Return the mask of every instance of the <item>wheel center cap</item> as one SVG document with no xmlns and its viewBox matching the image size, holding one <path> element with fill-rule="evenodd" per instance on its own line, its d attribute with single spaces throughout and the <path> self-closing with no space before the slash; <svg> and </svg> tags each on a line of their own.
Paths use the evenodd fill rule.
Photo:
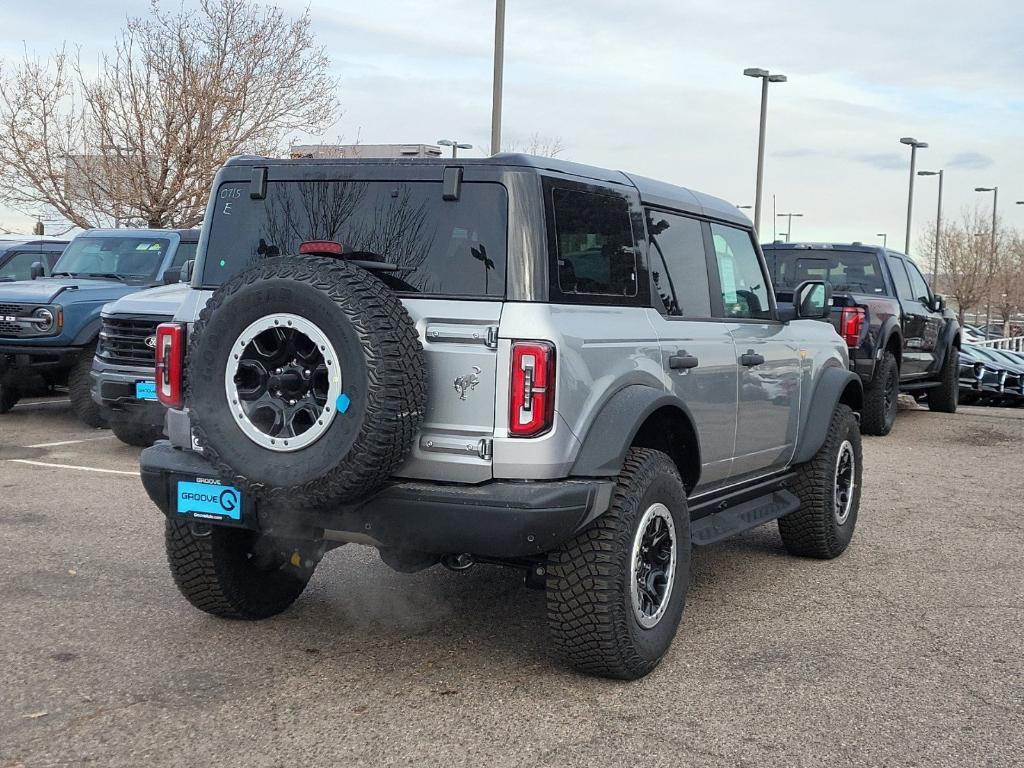
<svg viewBox="0 0 1024 768">
<path fill-rule="evenodd" d="M 268 380 L 269 389 L 274 392 L 280 392 L 284 395 L 291 396 L 299 396 L 304 394 L 307 387 L 307 382 L 298 370 L 289 369 L 281 372 L 272 374 Z"/>
</svg>

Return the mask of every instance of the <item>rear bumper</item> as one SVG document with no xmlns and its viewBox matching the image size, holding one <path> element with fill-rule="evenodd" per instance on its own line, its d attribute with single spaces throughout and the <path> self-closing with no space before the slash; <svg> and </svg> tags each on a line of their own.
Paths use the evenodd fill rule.
<svg viewBox="0 0 1024 768">
<path fill-rule="evenodd" d="M 137 398 L 135 384 L 141 381 L 152 381 L 154 377 L 154 369 L 142 367 L 113 366 L 103 363 L 98 359 L 94 359 L 91 375 L 93 380 L 92 398 L 104 411 L 109 418 L 112 413 L 120 420 L 138 424 L 159 427 L 163 427 L 166 411 L 165 407 L 157 401 Z"/>
<path fill-rule="evenodd" d="M 372 495 L 357 502 L 324 509 L 296 509 L 276 505 L 248 503 L 244 527 L 271 532 L 304 529 L 365 542 L 380 547 L 436 554 L 463 553 L 502 559 L 536 556 L 555 549 L 608 509 L 614 485 L 610 480 L 573 479 L 554 481 L 495 481 L 473 486 L 400 480 L 386 485 Z M 149 496 L 167 516 L 175 516 L 171 486 L 177 476 L 214 477 L 218 475 L 201 454 L 174 448 L 165 440 L 141 452 L 141 478 Z"/>
</svg>

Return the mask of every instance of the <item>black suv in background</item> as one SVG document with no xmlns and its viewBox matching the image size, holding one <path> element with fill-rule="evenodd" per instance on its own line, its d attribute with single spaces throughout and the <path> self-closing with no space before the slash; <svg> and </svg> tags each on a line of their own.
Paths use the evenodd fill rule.
<svg viewBox="0 0 1024 768">
<path fill-rule="evenodd" d="M 885 248 L 860 244 L 778 243 L 763 246 L 779 301 L 791 301 L 793 289 L 805 280 L 824 280 L 832 285 L 834 302 L 830 320 L 849 347 L 851 368 L 863 379 L 865 391 L 861 431 L 875 436 L 890 433 L 896 416 L 898 392 L 909 392 L 935 411 L 955 413 L 958 401 L 958 360 L 962 334 L 956 318 L 946 307 L 943 297 L 934 295 L 912 258 Z"/>
</svg>

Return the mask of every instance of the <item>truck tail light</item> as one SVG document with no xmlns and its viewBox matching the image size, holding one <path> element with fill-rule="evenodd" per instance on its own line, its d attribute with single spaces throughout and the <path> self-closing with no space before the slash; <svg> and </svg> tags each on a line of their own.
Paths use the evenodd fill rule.
<svg viewBox="0 0 1024 768">
<path fill-rule="evenodd" d="M 178 408 L 183 405 L 183 389 L 186 325 L 179 323 L 163 323 L 158 325 L 156 333 L 155 366 L 156 387 L 158 400 L 167 407 Z"/>
<path fill-rule="evenodd" d="M 548 431 L 553 427 L 555 394 L 555 346 L 549 342 L 537 341 L 514 341 L 512 347 L 512 361 L 510 403 L 509 434 L 515 437 L 535 437 Z"/>
<path fill-rule="evenodd" d="M 866 310 L 862 307 L 844 307 L 841 312 L 839 332 L 848 347 L 855 348 L 860 346 L 862 332 L 866 324 Z"/>
</svg>

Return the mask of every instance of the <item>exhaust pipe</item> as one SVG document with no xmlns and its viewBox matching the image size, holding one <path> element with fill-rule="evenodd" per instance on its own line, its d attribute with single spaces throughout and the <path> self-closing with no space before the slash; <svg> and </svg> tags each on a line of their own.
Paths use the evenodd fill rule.
<svg viewBox="0 0 1024 768">
<path fill-rule="evenodd" d="M 473 557 L 466 552 L 461 554 L 447 554 L 441 557 L 441 562 L 443 566 L 452 571 L 457 572 L 465 571 L 472 567 L 475 563 Z"/>
</svg>

